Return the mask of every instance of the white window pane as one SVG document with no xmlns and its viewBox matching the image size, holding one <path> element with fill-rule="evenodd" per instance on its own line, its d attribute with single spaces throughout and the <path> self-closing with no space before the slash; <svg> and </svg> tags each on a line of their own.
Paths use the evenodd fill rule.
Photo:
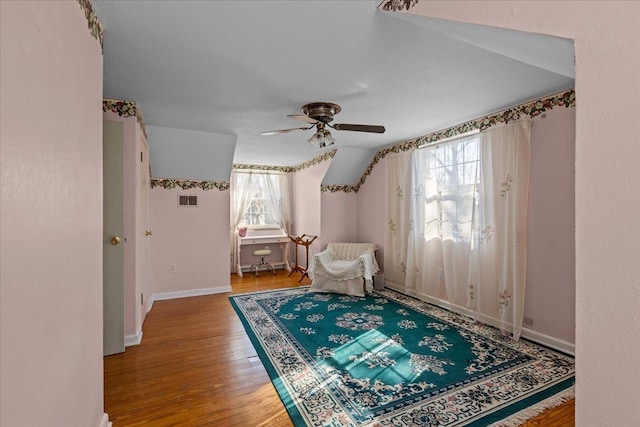
<svg viewBox="0 0 640 427">
<path fill-rule="evenodd" d="M 421 157 L 425 159 L 424 165 L 429 169 L 421 172 L 433 177 L 425 187 L 424 202 L 422 209 L 424 209 L 424 218 L 422 223 L 424 227 L 424 238 L 428 240 L 436 238 L 458 242 L 469 241 L 473 239 L 473 213 L 477 206 L 476 188 L 479 177 L 477 173 L 479 152 L 479 138 L 475 137 L 448 142 L 435 147 L 426 147 Z"/>
</svg>

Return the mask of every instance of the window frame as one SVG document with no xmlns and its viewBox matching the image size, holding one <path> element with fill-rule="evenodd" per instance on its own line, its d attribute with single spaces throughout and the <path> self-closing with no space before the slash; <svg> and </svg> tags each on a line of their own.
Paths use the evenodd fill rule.
<svg viewBox="0 0 640 427">
<path fill-rule="evenodd" d="M 473 194 L 473 209 L 478 213 L 480 180 L 479 171 L 481 150 L 479 132 L 470 132 L 470 133 L 454 137 L 420 148 L 425 149 L 431 148 L 443 151 L 440 158 L 436 155 L 430 158 L 427 166 L 431 179 L 437 180 L 439 186 L 451 186 L 449 182 L 445 183 L 441 180 L 446 177 L 448 168 L 454 169 L 463 168 L 462 183 L 457 183 L 458 193 L 469 192 Z M 437 230 L 437 238 L 442 241 L 451 240 L 458 243 L 462 241 L 458 230 L 460 210 L 456 202 L 456 209 L 454 213 L 455 219 L 445 218 L 444 211 L 444 202 L 449 201 L 455 201 L 442 194 L 442 190 L 439 188 L 437 194 L 427 198 L 426 190 L 422 197 L 425 209 L 429 203 L 436 202 L 438 216 L 423 224 L 423 234 L 427 240 L 427 229 L 435 226 Z M 457 143 L 465 144 L 461 147 L 461 152 L 456 156 L 459 160 L 454 161 L 452 156 L 447 155 L 446 149 Z M 470 182 L 466 172 L 466 166 L 474 162 L 476 170 L 475 182 Z M 467 154 L 467 143 L 472 141 L 475 147 L 471 161 Z M 471 224 L 471 242 L 476 241 L 478 237 L 478 231 L 476 226 Z M 451 223 L 452 234 L 446 236 L 443 232 L 445 223 Z M 423 178 L 422 188 L 426 188 L 426 182 L 429 178 L 426 174 Z"/>
<path fill-rule="evenodd" d="M 263 211 L 268 217 L 273 219 L 273 215 L 268 210 L 266 201 L 267 199 L 264 195 L 260 197 L 253 196 L 246 211 L 243 214 L 243 221 L 237 227 L 245 227 L 249 230 L 267 230 L 269 229 L 280 230 L 281 228 L 279 224 L 275 222 L 260 224 L 247 224 L 244 220 L 248 214 L 249 210 L 253 204 L 254 200 L 263 200 L 264 204 Z M 271 175 L 276 175 L 280 173 L 273 173 L 249 171 L 235 171 L 239 174 L 247 175 L 246 179 L 250 179 L 249 176 L 259 176 L 263 180 L 271 178 Z M 277 206 L 278 202 L 273 200 L 273 204 Z M 278 193 L 282 193 L 282 189 L 278 188 Z"/>
</svg>

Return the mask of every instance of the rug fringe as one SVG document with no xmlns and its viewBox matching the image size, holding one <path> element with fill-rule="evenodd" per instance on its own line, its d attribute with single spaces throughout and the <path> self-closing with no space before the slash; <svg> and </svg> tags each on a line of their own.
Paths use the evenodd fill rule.
<svg viewBox="0 0 640 427">
<path fill-rule="evenodd" d="M 574 386 L 573 386 L 535 404 L 526 408 L 504 419 L 490 425 L 489 427 L 518 427 L 525 423 L 532 418 L 544 412 L 570 400 L 575 398 Z"/>
</svg>

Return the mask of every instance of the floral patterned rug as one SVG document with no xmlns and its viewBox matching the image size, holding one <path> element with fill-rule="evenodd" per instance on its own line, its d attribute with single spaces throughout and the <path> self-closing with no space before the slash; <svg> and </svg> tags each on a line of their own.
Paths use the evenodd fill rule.
<svg viewBox="0 0 640 427">
<path fill-rule="evenodd" d="M 457 426 L 518 425 L 530 417 L 573 397 L 574 358 L 523 340 L 515 342 L 491 327 L 469 322 L 466 318 L 390 290 L 380 291 L 365 297 L 310 292 L 306 287 L 237 295 L 229 297 L 274 385 L 296 426 Z"/>
</svg>

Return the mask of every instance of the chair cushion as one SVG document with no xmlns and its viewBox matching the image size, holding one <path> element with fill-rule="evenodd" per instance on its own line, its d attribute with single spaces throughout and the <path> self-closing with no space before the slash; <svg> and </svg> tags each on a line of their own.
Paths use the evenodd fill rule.
<svg viewBox="0 0 640 427">
<path fill-rule="evenodd" d="M 367 252 L 374 252 L 377 248 L 376 244 L 370 243 L 328 243 L 327 248 L 332 254 L 332 258 L 335 260 L 355 260 L 361 255 Z"/>
<path fill-rule="evenodd" d="M 260 249 L 258 250 L 254 250 L 253 253 L 256 256 L 264 256 L 272 254 L 270 249 Z"/>
</svg>

